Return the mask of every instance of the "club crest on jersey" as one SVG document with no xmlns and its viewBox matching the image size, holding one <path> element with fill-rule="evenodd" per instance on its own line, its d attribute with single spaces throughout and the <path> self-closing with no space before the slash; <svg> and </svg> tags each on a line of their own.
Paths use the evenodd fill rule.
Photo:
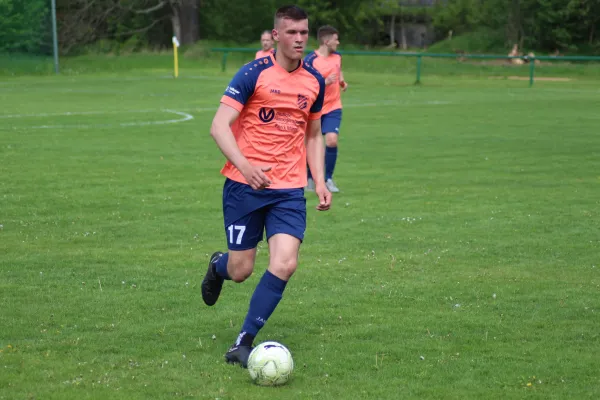
<svg viewBox="0 0 600 400">
<path fill-rule="evenodd" d="M 271 122 L 274 118 L 275 116 L 275 112 L 273 109 L 262 107 L 259 111 L 258 115 L 261 121 L 265 123 Z"/>
<path fill-rule="evenodd" d="M 298 94 L 297 103 L 299 108 L 302 110 L 306 108 L 308 104 L 308 97 L 301 94 Z"/>
</svg>

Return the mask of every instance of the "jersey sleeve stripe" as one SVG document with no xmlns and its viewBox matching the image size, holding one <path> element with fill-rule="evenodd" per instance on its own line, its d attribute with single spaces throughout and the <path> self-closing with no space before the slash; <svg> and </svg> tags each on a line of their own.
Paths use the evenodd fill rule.
<svg viewBox="0 0 600 400">
<path fill-rule="evenodd" d="M 226 95 L 222 96 L 222 97 L 220 102 L 229 106 L 235 109 L 240 113 L 243 109 L 244 105 L 236 100 Z"/>
<path fill-rule="evenodd" d="M 317 120 L 321 118 L 322 114 L 322 112 L 320 111 L 318 112 L 310 113 L 308 119 L 311 120 Z"/>
</svg>

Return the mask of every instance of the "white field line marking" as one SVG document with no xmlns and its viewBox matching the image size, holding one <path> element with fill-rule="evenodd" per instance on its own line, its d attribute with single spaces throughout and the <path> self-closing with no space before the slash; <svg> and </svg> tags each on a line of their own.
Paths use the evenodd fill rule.
<svg viewBox="0 0 600 400">
<path fill-rule="evenodd" d="M 432 105 L 447 105 L 453 103 L 449 101 L 440 101 L 436 100 L 432 101 L 425 101 L 421 102 L 407 101 L 389 100 L 385 100 L 380 102 L 360 103 L 353 103 L 343 104 L 343 107 L 355 108 L 372 107 L 396 106 L 405 105 L 409 106 Z"/>
<path fill-rule="evenodd" d="M 125 123 L 120 123 L 119 126 L 134 126 L 157 125 L 170 124 L 188 121 L 194 119 L 193 115 L 180 111 L 165 109 L 162 111 L 178 115 L 184 118 L 167 120 L 163 121 L 148 121 Z"/>
<path fill-rule="evenodd" d="M 385 100 L 380 102 L 360 103 L 344 103 L 342 108 L 355 108 L 378 107 L 408 105 L 418 106 L 425 105 L 445 105 L 452 104 L 452 102 L 446 101 L 431 101 L 415 102 L 405 101 L 389 100 Z M 218 107 L 208 107 L 204 108 L 199 108 L 183 109 L 183 111 L 194 112 L 201 112 L 216 111 Z"/>
<path fill-rule="evenodd" d="M 140 121 L 109 124 L 73 124 L 51 125 L 30 126 L 26 127 L 18 127 L 24 129 L 54 129 L 75 128 L 79 128 L 83 129 L 88 128 L 115 127 L 147 126 L 152 125 L 159 125 L 179 123 L 194 119 L 193 116 L 185 112 L 166 109 L 161 110 L 150 110 L 145 112 L 153 112 L 160 111 L 177 115 L 181 117 L 175 119 L 152 121 Z M 89 114 L 73 113 L 61 114 L 62 115 L 87 115 Z M 93 112 L 96 114 L 106 114 L 99 112 Z M 128 114 L 136 111 L 127 111 Z"/>
<path fill-rule="evenodd" d="M 43 117 L 66 116 L 92 115 L 116 114 L 123 113 L 152 113 L 158 110 L 126 110 L 104 111 L 78 111 L 72 112 L 50 113 L 42 113 L 22 114 L 18 114 L 0 115 L 0 119 L 19 118 L 34 118 Z"/>
<path fill-rule="evenodd" d="M 181 112 L 197 112 L 216 111 L 217 107 L 208 107 L 204 108 L 199 108 L 181 109 L 177 111 L 162 109 L 129 110 L 98 111 L 82 111 L 68 112 L 46 113 L 16 114 L 0 115 L 0 119 L 23 118 L 54 117 L 57 116 L 69 116 L 90 115 L 121 114 L 125 113 L 129 114 L 138 113 L 145 113 L 168 112 L 174 113 Z"/>
<path fill-rule="evenodd" d="M 173 75 L 156 75 L 158 76 L 131 77 L 91 76 L 71 77 L 67 79 L 55 80 L 42 78 L 34 80 L 27 79 L 24 83 L 18 76 L 15 80 L 4 80 L 0 81 L 0 86 L 21 86 L 24 84 L 34 86 L 39 86 L 39 84 L 43 84 L 50 85 L 54 84 L 63 85 L 65 82 L 70 83 L 90 83 L 102 81 L 106 81 L 119 83 L 120 82 L 153 81 L 157 79 L 168 80 L 174 80 Z M 220 81 L 230 81 L 232 77 L 225 77 L 205 75 L 182 75 L 177 79 L 196 79 Z"/>
<path fill-rule="evenodd" d="M 0 119 L 19 119 L 28 118 L 84 116 L 87 115 L 100 115 L 119 114 L 148 113 L 163 112 L 175 114 L 181 116 L 182 118 L 154 121 L 139 121 L 123 123 L 105 124 L 70 124 L 48 125 L 13 127 L 15 129 L 48 129 L 71 128 L 87 128 L 110 127 L 118 126 L 123 127 L 171 124 L 188 121 L 195 118 L 187 112 L 203 112 L 216 111 L 217 107 L 203 107 L 199 108 L 184 109 L 179 111 L 167 109 L 124 110 L 104 111 L 82 111 L 55 113 L 7 114 L 9 115 L 0 115 Z M 452 104 L 452 102 L 435 100 L 433 101 L 415 102 L 391 100 L 385 100 L 380 102 L 362 103 L 347 103 L 343 107 L 353 108 L 376 107 L 407 105 L 443 105 Z"/>
</svg>

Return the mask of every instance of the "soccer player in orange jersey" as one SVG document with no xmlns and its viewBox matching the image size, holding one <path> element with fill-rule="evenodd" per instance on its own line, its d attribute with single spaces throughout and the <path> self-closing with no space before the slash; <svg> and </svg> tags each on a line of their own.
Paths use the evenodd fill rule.
<svg viewBox="0 0 600 400">
<path fill-rule="evenodd" d="M 268 268 L 258 284 L 250 301 L 249 309 L 237 339 L 224 356 L 228 363 L 238 363 L 245 367 L 256 336 L 280 301 L 288 281 L 297 268 L 299 248 L 303 240 L 306 226 L 306 202 L 303 189 L 307 182 L 306 162 L 315 173 L 315 189 L 318 199 L 317 210 L 324 211 L 330 209 L 331 197 L 324 180 L 324 155 L 321 128 L 321 112 L 325 88 L 324 79 L 317 71 L 303 62 L 303 55 L 309 32 L 307 12 L 296 6 L 287 6 L 277 9 L 273 33 L 278 48 L 275 53 L 247 64 L 240 69 L 226 89 L 211 126 L 211 134 L 227 161 L 221 172 L 226 178 L 223 191 L 224 228 L 229 250 L 227 253 L 216 252 L 212 255 L 201 288 L 204 302 L 211 307 L 216 303 L 225 279 L 243 283 L 253 272 L 258 244 L 266 233 L 270 256 Z"/>
<path fill-rule="evenodd" d="M 341 125 L 342 113 L 341 91 L 346 91 L 348 85 L 345 80 L 341 69 L 342 61 L 341 55 L 337 51 L 339 40 L 338 30 L 330 26 L 324 26 L 318 29 L 317 37 L 320 45 L 318 49 L 306 56 L 305 63 L 317 69 L 325 79 L 326 89 L 321 121 L 322 132 L 325 137 L 326 148 L 325 153 L 325 176 L 327 188 L 332 192 L 339 192 L 339 189 L 333 180 L 333 176 L 338 154 L 338 138 Z M 309 167 L 307 189 L 314 190 L 314 181 Z"/>
<path fill-rule="evenodd" d="M 267 30 L 262 33 L 261 38 L 261 43 L 262 49 L 256 52 L 255 59 L 266 57 L 274 53 L 273 42 L 274 44 L 272 32 Z"/>
</svg>

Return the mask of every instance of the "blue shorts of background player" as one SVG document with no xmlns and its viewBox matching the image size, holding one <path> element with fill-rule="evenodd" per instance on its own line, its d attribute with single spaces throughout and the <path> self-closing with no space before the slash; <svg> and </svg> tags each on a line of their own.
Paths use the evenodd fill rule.
<svg viewBox="0 0 600 400">
<path fill-rule="evenodd" d="M 265 231 L 267 240 L 272 236 L 279 233 L 287 234 L 295 237 L 302 241 L 306 227 L 306 202 L 303 189 L 273 189 L 253 190 L 249 185 L 240 183 L 227 179 L 223 189 L 223 208 L 225 232 L 229 250 L 241 251 L 255 248 L 263 238 Z"/>
<path fill-rule="evenodd" d="M 326 185 L 329 191 L 333 193 L 339 192 L 339 189 L 333 180 L 333 176 L 337 160 L 338 152 L 338 136 L 340 132 L 342 116 L 342 109 L 337 109 L 321 116 L 321 130 L 323 135 L 325 135 L 325 142 L 326 146 L 325 153 L 325 175 Z M 308 168 L 308 184 L 306 188 L 308 190 L 314 190 L 314 182 L 310 171 Z"/>
<path fill-rule="evenodd" d="M 337 109 L 321 116 L 321 129 L 323 134 L 325 135 L 328 133 L 334 133 L 338 134 L 341 126 L 342 114 L 342 109 Z M 335 146 L 337 148 L 337 142 Z"/>
</svg>

